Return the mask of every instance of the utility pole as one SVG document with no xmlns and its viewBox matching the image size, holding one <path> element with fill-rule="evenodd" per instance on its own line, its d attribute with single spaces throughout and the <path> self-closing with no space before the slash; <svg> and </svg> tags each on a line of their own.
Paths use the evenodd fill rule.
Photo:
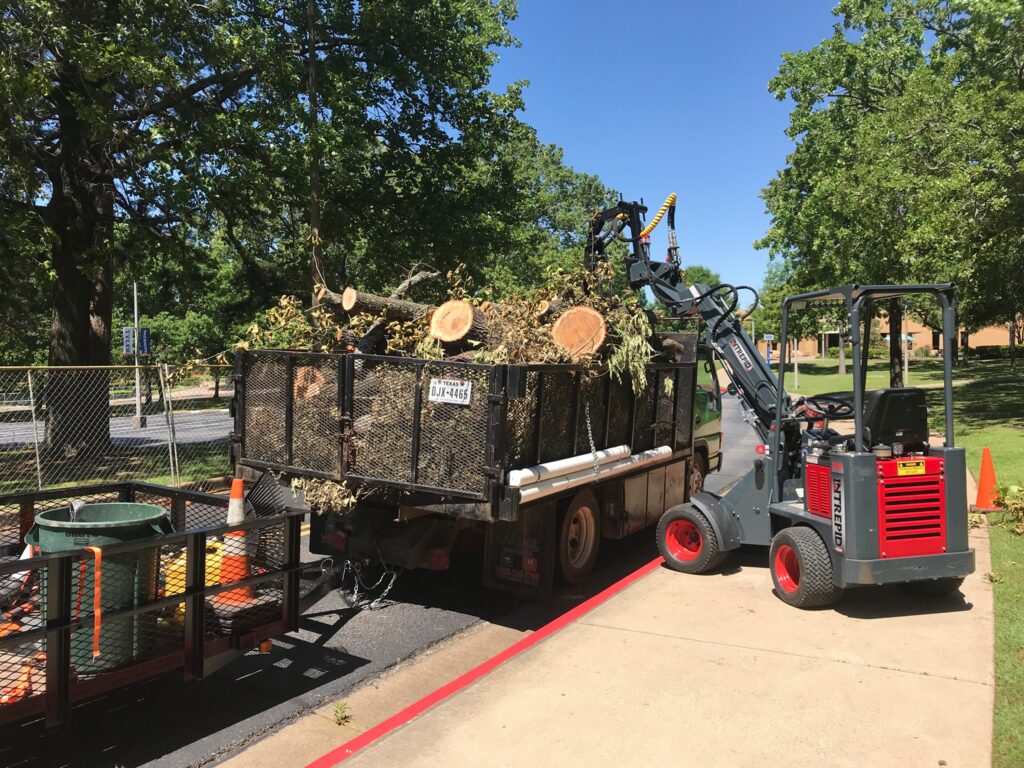
<svg viewBox="0 0 1024 768">
<path fill-rule="evenodd" d="M 144 428 L 147 424 L 142 414 L 141 385 L 141 375 L 139 363 L 140 335 L 137 282 L 133 282 L 133 304 L 134 308 L 133 331 L 134 372 L 135 384 L 135 416 L 133 420 L 133 426 L 138 429 Z"/>
<path fill-rule="evenodd" d="M 312 307 L 319 306 L 318 285 L 327 285 L 324 273 L 320 234 L 321 220 L 321 160 L 317 133 L 318 123 L 318 101 L 316 67 L 316 36 L 315 21 L 317 13 L 316 0 L 307 0 L 308 77 L 308 92 L 310 125 L 308 137 L 310 157 L 310 212 L 311 273 Z"/>
</svg>

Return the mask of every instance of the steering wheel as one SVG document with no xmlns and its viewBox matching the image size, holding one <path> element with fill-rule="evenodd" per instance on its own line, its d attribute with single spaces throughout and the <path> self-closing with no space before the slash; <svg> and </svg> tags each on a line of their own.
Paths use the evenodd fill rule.
<svg viewBox="0 0 1024 768">
<path fill-rule="evenodd" d="M 854 414 L 854 404 L 840 398 L 826 395 L 820 395 L 803 399 L 805 414 L 814 418 L 824 418 L 828 420 L 841 420 L 851 418 Z"/>
</svg>

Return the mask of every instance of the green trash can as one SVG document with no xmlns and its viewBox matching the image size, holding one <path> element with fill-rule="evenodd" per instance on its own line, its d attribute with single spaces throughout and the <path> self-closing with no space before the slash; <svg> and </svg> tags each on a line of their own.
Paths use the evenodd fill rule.
<svg viewBox="0 0 1024 768">
<path fill-rule="evenodd" d="M 137 607 L 155 599 L 158 579 L 158 550 L 154 548 L 110 556 L 100 555 L 101 623 L 97 644 L 91 627 L 84 627 L 73 632 L 71 639 L 71 662 L 80 675 L 106 671 L 132 662 L 144 656 L 148 639 L 153 638 L 156 618 L 152 613 L 106 620 L 102 613 Z M 26 542 L 37 546 L 43 555 L 141 540 L 173 531 L 165 509 L 151 504 L 118 502 L 81 505 L 73 521 L 70 507 L 47 510 L 36 516 L 34 525 L 26 537 Z M 96 564 L 95 558 L 87 556 L 72 568 L 71 609 L 72 619 L 93 614 Z M 42 606 L 46 605 L 45 577 L 42 587 Z M 98 644 L 99 655 L 94 653 Z"/>
</svg>

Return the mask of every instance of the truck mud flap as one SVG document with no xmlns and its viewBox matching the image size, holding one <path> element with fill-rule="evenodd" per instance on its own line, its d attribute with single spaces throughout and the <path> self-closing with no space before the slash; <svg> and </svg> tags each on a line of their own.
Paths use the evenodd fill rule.
<svg viewBox="0 0 1024 768">
<path fill-rule="evenodd" d="M 488 588 L 528 597 L 540 597 L 551 593 L 554 573 L 556 546 L 556 517 L 554 504 L 545 504 L 526 509 L 520 509 L 518 520 L 508 522 L 500 521 L 486 526 L 483 574 L 483 585 Z"/>
</svg>

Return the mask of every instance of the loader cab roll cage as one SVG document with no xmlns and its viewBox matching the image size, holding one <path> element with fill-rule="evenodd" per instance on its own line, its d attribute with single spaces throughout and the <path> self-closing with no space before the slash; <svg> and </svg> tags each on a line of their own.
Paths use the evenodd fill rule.
<svg viewBox="0 0 1024 768">
<path fill-rule="evenodd" d="M 943 362 L 945 447 L 954 448 L 952 385 L 953 349 L 956 340 L 956 305 L 953 286 L 950 282 L 941 284 L 842 286 L 791 296 L 784 300 L 782 311 L 779 366 L 775 413 L 782 418 L 789 414 L 788 399 L 783 385 L 788 351 L 788 318 L 791 310 L 801 310 L 815 303 L 843 301 L 848 315 L 849 333 L 852 346 L 854 441 L 855 451 L 870 450 L 871 446 L 865 446 L 865 395 L 867 370 L 861 355 L 862 345 L 869 336 L 875 302 L 912 295 L 930 295 L 936 299 L 942 312 Z M 776 428 L 772 430 L 771 451 L 773 455 L 779 455 L 782 430 L 781 418 L 777 418 Z M 778 479 L 780 492 L 783 478 Z"/>
</svg>

